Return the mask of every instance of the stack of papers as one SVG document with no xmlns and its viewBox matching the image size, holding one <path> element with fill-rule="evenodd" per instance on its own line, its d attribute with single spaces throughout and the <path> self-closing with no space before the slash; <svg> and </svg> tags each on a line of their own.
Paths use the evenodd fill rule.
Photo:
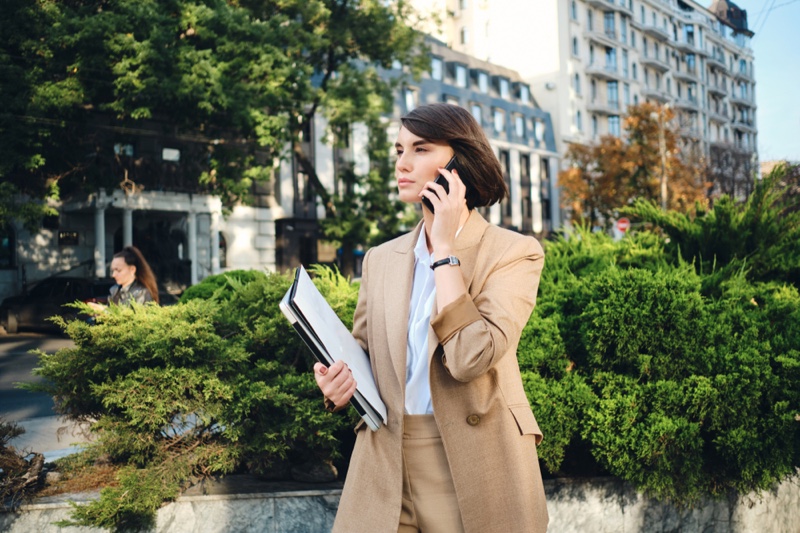
<svg viewBox="0 0 800 533">
<path fill-rule="evenodd" d="M 386 422 L 386 408 L 380 396 L 373 377 L 369 358 L 317 289 L 305 269 L 301 265 L 296 271 L 294 282 L 280 303 L 281 310 L 317 359 L 324 365 L 329 366 L 340 360 L 344 361 L 352 372 L 358 388 L 350 402 L 373 431 L 378 430 L 381 424 Z"/>
</svg>

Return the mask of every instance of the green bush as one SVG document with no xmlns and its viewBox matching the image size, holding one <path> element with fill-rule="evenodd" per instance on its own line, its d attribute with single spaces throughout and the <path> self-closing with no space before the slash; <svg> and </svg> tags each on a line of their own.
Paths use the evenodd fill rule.
<svg viewBox="0 0 800 533">
<path fill-rule="evenodd" d="M 266 277 L 265 273 L 254 270 L 235 270 L 210 276 L 204 279 L 200 283 L 191 286 L 185 290 L 181 296 L 180 301 L 185 303 L 193 299 L 201 299 L 205 300 L 213 298 L 228 299 L 235 292 L 236 288 L 242 285 L 253 281 L 262 280 Z"/>
<path fill-rule="evenodd" d="M 539 449 L 545 471 L 558 475 L 585 475 L 587 470 L 602 470 L 634 483 L 640 490 L 677 503 L 690 503 L 705 495 L 723 495 L 729 490 L 744 492 L 764 489 L 794 473 L 800 462 L 800 300 L 795 286 L 750 280 L 747 270 L 728 270 L 724 278 L 715 273 L 716 290 L 709 294 L 705 275 L 669 252 L 655 233 L 635 234 L 615 243 L 605 235 L 580 230 L 571 238 L 547 243 L 547 256 L 537 307 L 522 336 L 518 355 L 528 395 L 546 438 Z"/>
<path fill-rule="evenodd" d="M 75 420 L 93 419 L 97 442 L 90 454 L 108 456 L 112 462 L 125 466 L 119 475 L 120 487 L 103 489 L 100 500 L 74 509 L 72 524 L 136 529 L 150 525 L 161 502 L 175 498 L 190 481 L 211 474 L 224 474 L 243 469 L 255 474 L 266 473 L 279 463 L 329 462 L 340 456 L 340 435 L 352 430 L 357 414 L 330 414 L 322 408 L 322 399 L 311 372 L 313 359 L 277 306 L 292 281 L 287 276 L 257 273 L 250 282 L 233 280 L 224 299 L 216 289 L 210 299 L 191 298 L 174 306 L 112 306 L 92 326 L 79 321 L 61 324 L 76 344 L 53 355 L 40 353 L 40 365 L 34 373 L 45 378 L 44 384 L 27 386 L 54 395 L 59 412 Z M 316 284 L 346 321 L 351 321 L 359 287 L 346 282 L 338 273 L 317 269 Z"/>
</svg>

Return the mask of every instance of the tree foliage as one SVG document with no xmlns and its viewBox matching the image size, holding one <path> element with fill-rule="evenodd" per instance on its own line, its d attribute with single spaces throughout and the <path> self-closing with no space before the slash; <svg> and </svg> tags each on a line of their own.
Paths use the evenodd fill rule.
<svg viewBox="0 0 800 533">
<path fill-rule="evenodd" d="M 0 116 L 0 176 L 34 198 L 42 198 L 57 182 L 62 194 L 121 186 L 208 192 L 222 196 L 226 205 L 250 199 L 253 183 L 270 181 L 277 158 L 295 159 L 331 217 L 336 215 L 335 197 L 321 185 L 311 155 L 303 145 L 303 132 L 321 112 L 336 131 L 359 121 L 377 127 L 378 116 L 390 110 L 390 84 L 380 72 L 398 61 L 418 73 L 424 60 L 418 35 L 411 26 L 413 14 L 406 3 L 375 0 L 169 0 L 70 1 L 10 0 L 4 7 L 4 30 L 0 36 L 0 66 L 5 81 L 0 86 L 4 109 Z M 180 163 L 164 163 L 152 139 L 181 149 Z M 355 177 L 361 188 L 383 187 L 391 175 Z M 134 154 L 123 147 L 135 144 Z"/>
<path fill-rule="evenodd" d="M 629 107 L 624 122 L 625 134 L 621 137 L 605 135 L 596 143 L 588 145 L 572 144 L 565 156 L 571 167 L 558 174 L 564 206 L 571 210 L 573 220 L 596 226 L 609 226 L 619 215 L 619 209 L 640 198 L 658 201 L 661 196 L 662 171 L 667 181 L 669 208 L 683 210 L 704 199 L 707 186 L 703 181 L 700 158 L 687 147 L 681 147 L 680 135 L 674 123 L 675 115 L 671 109 L 647 103 Z"/>
</svg>

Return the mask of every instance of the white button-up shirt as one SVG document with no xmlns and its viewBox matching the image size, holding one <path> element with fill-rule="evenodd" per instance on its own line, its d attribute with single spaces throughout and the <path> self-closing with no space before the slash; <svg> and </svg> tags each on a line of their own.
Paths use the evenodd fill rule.
<svg viewBox="0 0 800 533">
<path fill-rule="evenodd" d="M 405 395 L 405 413 L 413 415 L 432 414 L 433 410 L 429 380 L 428 335 L 432 310 L 436 295 L 434 273 L 430 266 L 433 259 L 428 251 L 424 223 L 414 250 L 415 258 L 415 266 L 408 325 L 406 382 Z"/>
</svg>

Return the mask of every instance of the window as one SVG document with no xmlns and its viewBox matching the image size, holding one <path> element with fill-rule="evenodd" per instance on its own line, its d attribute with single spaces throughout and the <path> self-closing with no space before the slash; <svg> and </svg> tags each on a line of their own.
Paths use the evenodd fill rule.
<svg viewBox="0 0 800 533">
<path fill-rule="evenodd" d="M 459 98 L 453 95 L 444 94 L 443 101 L 446 103 L 459 106 L 460 104 Z"/>
<path fill-rule="evenodd" d="M 162 160 L 170 162 L 177 162 L 176 163 L 180 161 L 180 150 L 173 148 L 162 148 Z"/>
<path fill-rule="evenodd" d="M 0 228 L 0 269 L 9 269 L 15 267 L 15 235 L 14 230 L 10 224 Z"/>
<path fill-rule="evenodd" d="M 577 73 L 575 73 L 573 83 L 576 94 L 580 95 L 581 93 L 581 86 L 580 75 Z"/>
<path fill-rule="evenodd" d="M 607 70 L 612 71 L 617 71 L 616 53 L 616 49 L 611 47 L 606 47 L 605 52 L 605 65 Z"/>
<path fill-rule="evenodd" d="M 478 72 L 478 85 L 480 92 L 485 94 L 488 93 L 488 74 L 484 72 Z"/>
<path fill-rule="evenodd" d="M 471 112 L 473 116 L 479 125 L 483 125 L 482 114 L 482 108 L 480 104 L 476 103 L 471 103 Z"/>
<path fill-rule="evenodd" d="M 624 49 L 622 51 L 622 72 L 624 77 L 627 78 L 629 75 L 629 66 L 628 51 Z"/>
<path fill-rule="evenodd" d="M 468 44 L 469 34 L 468 30 L 466 27 L 462 27 L 460 31 L 460 44 L 464 45 Z"/>
<path fill-rule="evenodd" d="M 654 55 L 655 59 L 660 59 L 660 50 L 658 42 L 654 43 Z"/>
<path fill-rule="evenodd" d="M 468 7 L 468 0 L 459 0 L 459 6 L 460 10 L 466 10 Z"/>
<path fill-rule="evenodd" d="M 579 57 L 579 45 L 577 37 L 573 37 L 572 40 L 572 55 L 577 57 L 578 55 Z"/>
<path fill-rule="evenodd" d="M 607 101 L 610 108 L 616 109 L 620 108 L 619 107 L 618 81 L 607 81 Z"/>
<path fill-rule="evenodd" d="M 634 105 L 638 105 L 639 104 L 639 100 L 638 95 L 634 95 L 633 102 L 634 100 Z"/>
<path fill-rule="evenodd" d="M 593 31 L 593 13 L 591 9 L 587 9 L 587 26 L 589 31 Z"/>
<path fill-rule="evenodd" d="M 441 58 L 435 57 L 431 57 L 431 78 L 435 80 L 443 80 L 443 62 Z"/>
<path fill-rule="evenodd" d="M 578 20 L 578 15 L 577 4 L 575 0 L 572 0 L 571 3 L 570 10 L 571 8 L 571 16 L 572 20 Z"/>
<path fill-rule="evenodd" d="M 623 16 L 621 16 L 620 27 L 620 40 L 623 44 L 627 44 L 627 18 Z"/>
<path fill-rule="evenodd" d="M 594 64 L 594 46 L 592 45 L 590 45 L 589 64 L 592 65 Z"/>
<path fill-rule="evenodd" d="M 604 30 L 606 35 L 612 38 L 616 38 L 615 23 L 615 16 L 614 12 L 609 11 L 604 13 Z"/>
<path fill-rule="evenodd" d="M 638 64 L 634 63 L 632 65 L 632 76 L 633 80 L 637 80 L 638 79 L 637 74 L 637 65 Z"/>
<path fill-rule="evenodd" d="M 597 118 L 594 114 L 592 117 L 592 135 L 596 137 L 598 134 L 598 122 Z"/>
<path fill-rule="evenodd" d="M 467 80 L 467 68 L 463 65 L 456 65 L 455 69 L 455 73 L 456 85 L 465 89 L 468 85 Z"/>
<path fill-rule="evenodd" d="M 504 131 L 505 127 L 505 112 L 500 109 L 494 109 L 493 114 L 493 123 L 495 132 L 500 133 Z"/>
<path fill-rule="evenodd" d="M 636 35 L 635 31 L 631 31 L 631 45 L 632 47 L 636 47 Z"/>
<path fill-rule="evenodd" d="M 509 99 L 509 83 L 508 79 L 502 78 L 498 78 L 498 87 L 499 93 L 501 98 L 505 99 Z"/>
<path fill-rule="evenodd" d="M 671 88 L 672 90 L 671 83 L 671 79 L 669 78 L 666 79 L 666 84 L 667 94 L 670 95 L 671 95 Z"/>
<path fill-rule="evenodd" d="M 647 38 L 643 38 L 643 51 L 644 57 L 648 57 L 648 42 Z"/>
<path fill-rule="evenodd" d="M 413 110 L 417 107 L 417 93 L 414 89 L 410 88 L 404 88 L 404 93 L 403 93 L 406 112 L 409 112 Z"/>
<path fill-rule="evenodd" d="M 696 72 L 696 58 L 695 54 L 687 54 L 686 57 L 686 61 L 687 71 L 690 73 L 695 74 Z"/>
<path fill-rule="evenodd" d="M 597 90 L 596 81 L 592 80 L 590 85 L 591 89 L 591 100 L 593 101 L 596 99 L 597 95 Z"/>
<path fill-rule="evenodd" d="M 576 113 L 575 118 L 575 125 L 578 131 L 582 132 L 583 131 L 582 120 L 582 115 L 580 110 L 579 109 Z"/>
<path fill-rule="evenodd" d="M 645 18 L 646 20 L 645 13 L 645 8 L 643 4 L 640 8 L 640 22 L 643 24 L 645 24 Z"/>
<path fill-rule="evenodd" d="M 630 86 L 628 83 L 624 83 L 623 86 L 623 102 L 626 107 L 630 105 Z"/>
<path fill-rule="evenodd" d="M 543 121 L 534 119 L 533 123 L 534 127 L 534 134 L 535 138 L 538 143 L 542 143 L 544 141 L 545 125 Z"/>
<path fill-rule="evenodd" d="M 514 116 L 515 124 L 515 133 L 518 138 L 525 138 L 525 124 L 524 117 L 518 114 Z"/>
<path fill-rule="evenodd" d="M 620 117 L 617 115 L 609 116 L 608 121 L 609 134 L 616 136 L 620 136 Z"/>
<path fill-rule="evenodd" d="M 519 87 L 519 97 L 522 102 L 526 104 L 530 102 L 530 90 L 528 86 L 523 84 L 522 83 Z"/>
</svg>

